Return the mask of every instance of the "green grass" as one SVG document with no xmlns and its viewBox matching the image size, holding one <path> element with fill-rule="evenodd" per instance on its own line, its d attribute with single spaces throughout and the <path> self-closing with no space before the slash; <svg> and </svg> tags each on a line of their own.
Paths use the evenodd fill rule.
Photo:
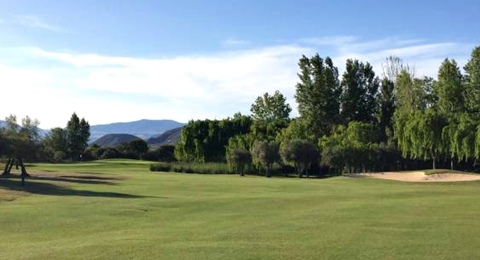
<svg viewBox="0 0 480 260">
<path fill-rule="evenodd" d="M 430 169 L 428 170 L 424 170 L 424 172 L 426 175 L 439 174 L 451 173 L 466 174 L 476 174 L 474 173 L 461 171 L 448 169 Z"/>
<path fill-rule="evenodd" d="M 478 217 L 480 210 L 480 182 L 444 183 L 409 183 L 363 178 L 338 177 L 326 179 L 271 178 L 248 176 L 243 178 L 236 175 L 204 175 L 149 172 L 149 163 L 123 160 L 110 160 L 76 164 L 45 164 L 31 165 L 27 170 L 37 176 L 42 172 L 49 173 L 27 180 L 27 186 L 22 189 L 18 178 L 0 178 L 0 259 L 480 259 L 480 221 Z"/>
</svg>

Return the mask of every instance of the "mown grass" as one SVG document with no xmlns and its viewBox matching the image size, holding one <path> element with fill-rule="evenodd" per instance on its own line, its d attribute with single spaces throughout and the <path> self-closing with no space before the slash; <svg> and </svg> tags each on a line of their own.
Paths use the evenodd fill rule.
<svg viewBox="0 0 480 260">
<path fill-rule="evenodd" d="M 27 168 L 33 176 L 22 189 L 18 178 L 0 178 L 0 259 L 7 259 L 479 259 L 480 223 L 478 219 L 480 191 L 480 182 L 444 183 L 408 183 L 362 178 L 337 177 L 326 179 L 269 178 L 249 176 L 243 178 L 236 175 L 194 175 L 149 172 L 149 163 L 121 160 L 112 160 L 75 164 L 39 164 Z"/>
<path fill-rule="evenodd" d="M 477 174 L 475 173 L 467 172 L 455 170 L 447 169 L 427 169 L 429 170 L 424 170 L 424 172 L 426 175 L 439 174 L 451 173 L 466 174 Z"/>
</svg>

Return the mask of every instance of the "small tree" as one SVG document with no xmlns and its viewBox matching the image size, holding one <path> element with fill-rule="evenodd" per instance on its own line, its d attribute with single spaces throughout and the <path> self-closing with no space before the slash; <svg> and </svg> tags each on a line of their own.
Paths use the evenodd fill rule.
<svg viewBox="0 0 480 260">
<path fill-rule="evenodd" d="M 277 143 L 271 142 L 270 143 L 264 140 L 262 141 L 255 141 L 252 147 L 252 155 L 254 163 L 259 166 L 263 167 L 266 171 L 266 177 L 271 177 L 271 170 L 274 163 L 280 160 L 279 148 Z"/>
<path fill-rule="evenodd" d="M 229 165 L 231 168 L 242 176 L 244 176 L 245 169 L 251 162 L 251 155 L 249 151 L 245 149 L 236 148 L 229 151 L 228 150 L 227 157 L 227 161 Z"/>
<path fill-rule="evenodd" d="M 319 152 L 316 146 L 305 140 L 299 139 L 294 140 L 285 142 L 282 146 L 281 152 L 281 156 L 284 161 L 294 166 L 298 174 L 298 177 L 302 177 L 304 172 L 307 171 L 307 177 L 309 177 L 308 168 L 311 164 L 318 162 L 319 156 Z"/>
</svg>

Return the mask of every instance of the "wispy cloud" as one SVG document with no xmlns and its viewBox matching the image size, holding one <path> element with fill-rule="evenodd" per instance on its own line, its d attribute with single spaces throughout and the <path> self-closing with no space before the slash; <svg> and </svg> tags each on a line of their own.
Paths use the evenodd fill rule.
<svg viewBox="0 0 480 260">
<path fill-rule="evenodd" d="M 15 22 L 21 25 L 33 28 L 41 29 L 50 31 L 59 32 L 66 32 L 66 30 L 65 29 L 53 24 L 48 22 L 41 18 L 37 16 L 31 15 L 19 15 L 15 16 Z"/>
<path fill-rule="evenodd" d="M 369 40 L 364 40 L 354 37 L 342 36 L 336 37 L 327 37 L 316 39 L 303 40 L 304 42 L 309 43 L 311 48 L 321 48 L 330 47 L 330 55 L 336 64 L 342 72 L 346 59 L 357 59 L 371 63 L 376 71 L 377 75 L 381 75 L 381 65 L 388 56 L 396 56 L 402 59 L 406 63 L 415 68 L 416 73 L 418 77 L 426 76 L 435 77 L 439 66 L 445 57 L 456 59 L 459 64 L 464 64 L 474 46 L 472 43 L 452 42 L 429 42 L 423 39 L 413 38 L 388 37 L 388 38 Z"/>
<path fill-rule="evenodd" d="M 47 115 L 39 117 L 48 126 L 56 125 L 52 121 L 67 118 L 74 111 L 83 115 L 94 123 L 106 123 L 114 121 L 134 120 L 140 118 L 172 118 L 184 122 L 191 119 L 222 118 L 232 115 L 236 112 L 249 113 L 250 106 L 256 97 L 266 92 L 272 92 L 278 89 L 288 96 L 293 106 L 293 95 L 296 78 L 296 63 L 301 53 L 311 53 L 310 49 L 292 45 L 238 51 L 222 52 L 215 55 L 181 56 L 168 58 L 148 59 L 128 57 L 112 57 L 93 54 L 70 53 L 46 51 L 38 48 L 22 49 L 23 57 L 31 60 L 27 67 L 39 67 L 34 62 L 57 64 L 53 67 L 36 69 L 3 67 L 11 72 L 0 75 L 0 82 L 15 82 L 16 87 L 11 90 L 13 96 L 21 96 L 35 108 L 35 112 Z M 14 105 L 15 100 L 0 103 L 0 111 L 8 111 L 8 107 L 27 110 Z"/>
<path fill-rule="evenodd" d="M 411 65 L 415 65 L 418 76 L 425 75 L 434 77 L 442 60 L 447 57 L 455 58 L 461 66 L 466 62 L 474 46 L 468 43 L 452 42 L 431 42 L 415 39 L 380 39 L 372 41 L 362 41 L 354 37 L 341 36 L 307 42 L 303 40 L 295 44 L 271 46 L 260 48 L 244 48 L 204 55 L 179 56 L 164 58 L 115 57 L 89 53 L 62 52 L 33 48 L 19 48 L 0 51 L 0 82 L 9 82 L 9 96 L 18 98 L 4 99 L 0 104 L 0 111 L 7 114 L 29 115 L 41 119 L 43 127 L 63 126 L 73 111 L 87 118 L 92 124 L 134 120 L 142 118 L 170 118 L 185 122 L 191 119 L 220 118 L 231 116 L 236 112 L 249 113 L 250 106 L 256 97 L 264 93 L 279 90 L 286 96 L 290 104 L 295 108 L 294 95 L 298 69 L 297 64 L 302 53 L 309 56 L 318 51 L 320 44 L 334 60 L 336 66 L 342 71 L 346 58 L 354 58 L 370 62 L 378 74 L 381 74 L 381 64 L 388 55 L 397 55 Z M 20 99 L 29 106 L 17 106 Z"/>
<path fill-rule="evenodd" d="M 333 46 L 344 45 L 349 44 L 354 42 L 357 38 L 353 36 L 347 36 L 343 35 L 345 36 L 331 36 L 312 38 L 305 38 L 300 40 L 300 42 L 304 43 L 304 44 L 320 46 Z"/>
<path fill-rule="evenodd" d="M 249 41 L 244 40 L 240 40 L 236 38 L 229 38 L 222 42 L 222 46 L 228 48 L 237 48 L 241 47 L 243 48 L 251 44 L 251 42 Z"/>
</svg>

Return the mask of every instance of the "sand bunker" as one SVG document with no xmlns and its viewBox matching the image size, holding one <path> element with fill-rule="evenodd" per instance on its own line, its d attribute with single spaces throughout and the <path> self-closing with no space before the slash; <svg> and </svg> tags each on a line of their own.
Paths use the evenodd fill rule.
<svg viewBox="0 0 480 260">
<path fill-rule="evenodd" d="M 389 172 L 371 173 L 367 173 L 351 174 L 347 176 L 354 177 L 366 177 L 384 179 L 401 181 L 412 182 L 446 182 L 469 181 L 473 181 L 480 180 L 480 174 L 474 174 L 452 173 L 446 173 L 426 175 L 423 171 L 414 171 L 412 172 Z"/>
</svg>

